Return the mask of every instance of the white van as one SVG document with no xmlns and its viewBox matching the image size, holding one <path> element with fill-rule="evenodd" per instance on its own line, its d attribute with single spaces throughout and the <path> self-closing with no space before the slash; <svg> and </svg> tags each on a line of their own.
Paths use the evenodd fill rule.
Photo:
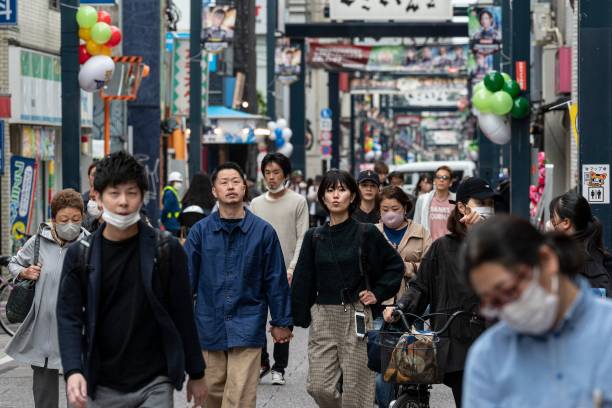
<svg viewBox="0 0 612 408">
<path fill-rule="evenodd" d="M 476 166 L 473 161 L 425 161 L 421 162 L 418 162 L 399 165 L 389 165 L 390 172 L 398 172 L 402 174 L 405 182 L 404 189 L 407 193 L 413 193 L 419 178 L 420 174 L 429 174 L 432 178 L 435 170 L 442 166 L 447 166 L 452 169 L 453 175 L 460 180 L 466 177 L 471 177 L 475 176 Z"/>
</svg>

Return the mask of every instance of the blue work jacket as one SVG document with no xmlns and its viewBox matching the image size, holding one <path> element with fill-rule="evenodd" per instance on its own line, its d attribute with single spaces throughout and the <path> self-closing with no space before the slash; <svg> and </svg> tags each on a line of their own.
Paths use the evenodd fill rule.
<svg viewBox="0 0 612 408">
<path fill-rule="evenodd" d="M 163 191 L 163 201 L 162 199 L 163 206 L 161 216 L 161 221 L 167 231 L 174 232 L 178 232 L 180 229 L 180 223 L 178 219 L 181 211 L 181 204 L 177 190 L 171 186 L 166 186 Z"/>
<path fill-rule="evenodd" d="M 216 211 L 192 227 L 185 246 L 189 259 L 189 271 L 193 288 L 197 295 L 195 310 L 195 318 L 202 350 L 220 351 L 238 347 L 262 347 L 265 343 L 268 306 L 272 317 L 270 324 L 277 327 L 293 326 L 290 304 L 290 293 L 282 251 L 277 235 L 272 226 L 246 209 L 245 216 L 239 223 L 229 226 L 220 219 L 220 213 Z"/>
</svg>

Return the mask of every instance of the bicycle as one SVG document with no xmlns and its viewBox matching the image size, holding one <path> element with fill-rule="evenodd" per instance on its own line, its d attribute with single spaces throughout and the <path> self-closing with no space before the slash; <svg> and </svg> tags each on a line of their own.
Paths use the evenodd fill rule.
<svg viewBox="0 0 612 408">
<path fill-rule="evenodd" d="M 443 360 L 447 356 L 440 352 L 439 339 L 446 333 L 453 322 L 457 317 L 471 314 L 464 311 L 458 311 L 450 315 L 443 313 L 433 313 L 422 316 L 418 316 L 396 309 L 392 315 L 399 318 L 402 324 L 407 330 L 406 332 L 386 332 L 389 337 L 385 338 L 385 332 L 381 333 L 381 358 L 384 367 L 389 367 L 393 358 L 391 354 L 395 352 L 402 338 L 406 339 L 406 335 L 414 342 L 417 336 L 431 337 L 429 346 L 421 346 L 411 351 L 407 348 L 402 351 L 406 353 L 414 353 L 408 357 L 409 365 L 415 364 L 409 369 L 415 369 L 418 364 L 423 364 L 422 357 L 430 357 L 435 361 L 433 369 L 435 373 L 436 380 L 432 379 L 428 382 L 412 382 L 404 380 L 398 381 L 399 375 L 395 377 L 398 387 L 395 400 L 391 402 L 389 408 L 429 408 L 429 400 L 432 384 L 441 382 L 443 375 Z M 429 327 L 428 320 L 437 316 L 445 316 L 447 320 L 443 327 L 438 331 L 426 330 L 411 330 L 411 326 L 408 322 L 406 315 L 422 321 Z M 411 344 L 409 339 L 404 345 L 405 346 Z"/>
<path fill-rule="evenodd" d="M 6 314 L 6 305 L 13 287 L 13 279 L 10 277 L 4 277 L 0 270 L 0 326 L 8 335 L 12 337 L 20 326 L 20 323 L 10 323 Z M 0 256 L 0 267 L 7 269 L 11 256 Z"/>
</svg>

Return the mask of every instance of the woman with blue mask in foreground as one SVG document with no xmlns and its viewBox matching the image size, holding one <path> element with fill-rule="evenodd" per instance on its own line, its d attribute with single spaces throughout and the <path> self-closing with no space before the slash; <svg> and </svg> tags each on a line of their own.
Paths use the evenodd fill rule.
<svg viewBox="0 0 612 408">
<path fill-rule="evenodd" d="M 467 238 L 464 256 L 464 267 L 467 278 L 481 300 L 481 313 L 490 318 L 499 318 L 500 322 L 484 333 L 475 343 L 469 352 L 464 381 L 463 405 L 470 408 L 489 407 L 603 407 L 612 405 L 612 356 L 610 342 L 612 335 L 612 303 L 595 297 L 586 279 L 577 275 L 582 267 L 582 253 L 569 237 L 559 235 L 543 235 L 526 221 L 515 217 L 504 216 L 494 218 L 473 229 Z"/>
</svg>

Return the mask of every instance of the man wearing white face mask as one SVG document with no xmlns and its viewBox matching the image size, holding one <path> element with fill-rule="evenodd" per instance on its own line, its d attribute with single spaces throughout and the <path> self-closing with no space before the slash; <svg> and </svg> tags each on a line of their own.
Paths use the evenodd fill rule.
<svg viewBox="0 0 612 408">
<path fill-rule="evenodd" d="M 69 405 L 77 408 L 161 406 L 173 407 L 173 389 L 180 389 L 188 373 L 187 400 L 195 399 L 194 407 L 203 406 L 206 393 L 203 362 L 193 315 L 192 294 L 189 283 L 186 254 L 176 239 L 153 229 L 142 220 L 140 212 L 147 187 L 147 178 L 143 166 L 133 157 L 123 152 L 116 152 L 98 163 L 94 186 L 103 209 L 103 224 L 90 238 L 70 247 L 64 263 L 57 309 L 59 341 Z"/>
<path fill-rule="evenodd" d="M 469 234 L 464 252 L 464 275 L 480 298 L 482 314 L 501 319 L 475 342 L 468 355 L 464 385 L 464 405 L 471 408 L 508 407 L 608 407 L 612 401 L 610 381 L 612 374 L 612 355 L 609 351 L 612 334 L 612 302 L 596 298 L 585 278 L 580 275 L 583 262 L 582 252 L 570 238 L 559 234 L 541 234 L 526 220 L 508 216 L 501 216 L 488 220 Z"/>
<path fill-rule="evenodd" d="M 263 158 L 261 168 L 268 190 L 265 194 L 255 198 L 251 203 L 250 210 L 255 214 L 271 224 L 278 236 L 280 242 L 287 271 L 287 277 L 290 284 L 298 258 L 303 238 L 309 226 L 309 214 L 306 199 L 301 195 L 286 187 L 288 178 L 291 173 L 291 164 L 287 157 L 279 153 L 270 153 Z M 272 368 L 272 384 L 285 385 L 284 372 L 288 364 L 289 352 L 289 343 L 274 343 L 274 364 Z M 267 347 L 263 347 L 262 353 L 260 377 L 262 377 L 270 371 L 270 362 Z"/>
</svg>

